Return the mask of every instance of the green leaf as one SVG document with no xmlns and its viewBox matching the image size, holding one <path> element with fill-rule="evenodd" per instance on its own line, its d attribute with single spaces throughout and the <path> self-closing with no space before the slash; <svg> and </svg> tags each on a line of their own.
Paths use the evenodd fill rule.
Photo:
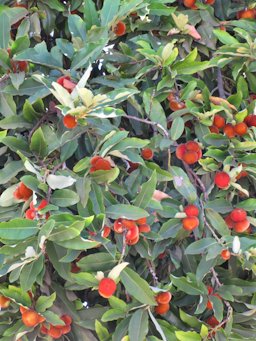
<svg viewBox="0 0 256 341">
<path fill-rule="evenodd" d="M 213 238 L 204 238 L 195 242 L 194 242 L 187 247 L 185 251 L 185 254 L 198 254 L 202 253 L 207 249 L 211 247 L 217 243 L 215 239 Z"/>
<path fill-rule="evenodd" d="M 51 312 L 53 311 L 48 310 L 40 314 L 46 318 L 46 321 L 53 325 L 62 325 L 64 326 L 65 324 L 63 320 L 61 320 L 60 316 L 55 313 Z"/>
<path fill-rule="evenodd" d="M 20 283 L 22 290 L 27 291 L 31 289 L 33 285 L 36 281 L 38 276 L 41 272 L 43 270 L 45 258 L 42 254 L 38 259 L 28 264 L 25 264 L 21 271 L 20 276 Z"/>
<path fill-rule="evenodd" d="M 235 44 L 239 44 L 239 41 L 227 32 L 219 29 L 214 29 L 216 30 L 213 30 L 214 35 L 224 44 L 229 45 Z"/>
<path fill-rule="evenodd" d="M 96 258 L 94 254 L 81 258 L 77 264 L 83 271 L 89 272 L 100 271 L 105 271 L 110 270 L 115 266 L 116 262 L 109 253 L 99 252 L 101 253 L 97 253 L 97 257 Z"/>
<path fill-rule="evenodd" d="M 81 38 L 83 42 L 86 38 L 85 23 L 78 15 L 69 15 L 68 18 L 68 24 L 69 30 L 72 36 Z"/>
<path fill-rule="evenodd" d="M 5 165 L 0 171 L 0 185 L 6 184 L 20 172 L 24 170 L 24 166 L 22 161 L 11 161 Z"/>
<path fill-rule="evenodd" d="M 99 184 L 105 184 L 113 182 L 118 176 L 120 172 L 119 168 L 117 167 L 115 167 L 110 170 L 97 170 L 90 174 L 92 180 Z"/>
<path fill-rule="evenodd" d="M 84 250 L 94 248 L 99 245 L 99 242 L 83 239 L 83 238 L 79 236 L 75 238 L 70 240 L 62 241 L 56 241 L 55 243 L 63 247 L 68 249 L 79 250 Z"/>
<path fill-rule="evenodd" d="M 100 26 L 99 23 L 98 13 L 95 6 L 94 2 L 92 0 L 88 0 L 84 2 L 84 17 L 86 25 L 87 30 L 89 30 L 93 25 Z"/>
<path fill-rule="evenodd" d="M 178 340 L 183 341 L 200 341 L 202 340 L 200 335 L 198 333 L 194 332 L 187 332 L 179 331 L 175 331 L 175 334 Z"/>
<path fill-rule="evenodd" d="M 176 237 L 178 233 L 181 229 L 181 220 L 179 219 L 170 219 L 164 223 L 161 227 L 159 234 L 163 239 L 174 238 Z"/>
<path fill-rule="evenodd" d="M 5 49 L 7 49 L 10 37 L 11 24 L 8 16 L 4 13 L 3 12 L 0 16 L 0 33 L 1 31 L 0 38 L 0 48 Z"/>
<path fill-rule="evenodd" d="M 221 236 L 231 235 L 230 229 L 227 226 L 223 218 L 216 212 L 209 208 L 205 210 L 206 214 L 206 216 L 212 227 L 219 232 Z"/>
<path fill-rule="evenodd" d="M 67 189 L 62 189 L 60 190 L 55 190 L 52 196 L 51 195 L 51 200 L 52 204 L 53 204 L 60 207 L 66 207 L 74 205 L 79 202 L 79 198 L 78 194 L 71 190 Z"/>
<path fill-rule="evenodd" d="M 191 327 L 195 328 L 199 328 L 201 326 L 201 322 L 194 316 L 192 316 L 183 311 L 184 310 L 179 309 L 179 312 L 181 320 Z"/>
<path fill-rule="evenodd" d="M 7 222 L 1 222 L 0 225 L 0 238 L 8 240 L 23 240 L 34 235 L 38 232 L 38 229 L 37 222 L 32 220 L 24 219 L 14 219 Z"/>
<path fill-rule="evenodd" d="M 190 295 L 202 295 L 207 294 L 207 290 L 204 284 L 202 283 L 197 283 L 196 279 L 194 277 L 194 279 L 183 277 L 178 277 L 171 275 L 170 275 L 172 283 L 177 287 L 179 291 L 182 291 Z"/>
<path fill-rule="evenodd" d="M 46 140 L 41 127 L 34 132 L 31 138 L 30 149 L 41 157 L 45 157 L 46 156 L 48 152 L 48 148 Z"/>
<path fill-rule="evenodd" d="M 100 341 L 106 341 L 110 339 L 110 335 L 106 327 L 104 327 L 97 319 L 95 322 L 95 330 Z"/>
<path fill-rule="evenodd" d="M 126 314 L 123 310 L 117 309 L 109 309 L 109 310 L 105 312 L 102 316 L 101 321 L 104 322 L 114 321 L 120 319 L 124 318 L 126 315 Z"/>
<path fill-rule="evenodd" d="M 121 299 L 114 296 L 112 296 L 108 299 L 109 301 L 109 305 L 110 303 L 111 308 L 116 309 L 123 310 L 121 311 L 125 312 L 127 311 L 127 307 L 128 307 L 126 303 L 122 300 Z"/>
<path fill-rule="evenodd" d="M 182 118 L 181 117 L 177 117 L 173 120 L 170 133 L 171 134 L 171 138 L 172 140 L 177 141 L 181 136 L 182 135 L 185 128 L 184 122 Z"/>
<path fill-rule="evenodd" d="M 22 115 L 12 115 L 0 120 L 0 128 L 5 129 L 10 129 L 27 128 L 27 129 L 31 128 L 31 124 L 26 121 Z"/>
<path fill-rule="evenodd" d="M 1 294 L 2 294 L 5 296 L 10 298 L 17 303 L 23 306 L 30 307 L 31 305 L 31 299 L 27 292 L 23 291 L 21 288 L 10 285 L 9 284 L 8 289 L 0 289 Z"/>
<path fill-rule="evenodd" d="M 156 305 L 156 301 L 155 300 L 153 291 L 150 288 L 147 282 L 139 276 L 136 272 L 129 268 L 125 268 L 121 273 L 120 278 L 128 293 L 138 300 L 140 302 L 144 304 L 152 305 Z"/>
<path fill-rule="evenodd" d="M 80 235 L 85 226 L 83 221 L 77 221 L 72 224 L 68 226 L 60 226 L 59 228 L 55 228 L 52 232 L 48 239 L 52 241 L 62 241 L 74 239 L 76 237 Z"/>
<path fill-rule="evenodd" d="M 170 171 L 173 177 L 173 182 L 174 186 L 179 193 L 183 196 L 185 197 L 188 202 L 192 203 L 197 199 L 197 195 L 195 187 L 192 185 L 188 177 L 184 171 L 180 168 L 175 166 L 172 166 Z"/>
<path fill-rule="evenodd" d="M 48 296 L 41 296 L 37 299 L 35 307 L 35 310 L 40 313 L 45 312 L 46 309 L 50 308 L 53 304 L 56 298 L 56 294 L 55 291 L 52 295 Z"/>
<path fill-rule="evenodd" d="M 144 217 L 148 217 L 149 216 L 148 212 L 141 208 L 125 204 L 116 204 L 118 205 L 113 205 L 106 208 L 106 214 L 109 218 L 114 219 L 123 218 L 127 219 L 136 220 Z"/>
<path fill-rule="evenodd" d="M 148 314 L 146 310 L 140 309 L 133 313 L 129 325 L 129 336 L 130 340 L 137 341 L 144 341 L 146 336 L 148 332 Z"/>
<path fill-rule="evenodd" d="M 152 174 L 152 175 L 148 181 L 142 185 L 141 191 L 140 192 L 137 196 L 134 201 L 134 205 L 139 207 L 142 208 L 146 208 L 151 200 L 156 187 L 157 179 L 156 172 L 155 170 Z"/>
<path fill-rule="evenodd" d="M 90 288 L 98 285 L 99 282 L 98 281 L 95 277 L 95 276 L 90 273 L 82 272 L 78 272 L 80 273 L 72 273 L 71 276 L 74 282 L 84 287 L 84 289 Z"/>
<path fill-rule="evenodd" d="M 101 25 L 104 26 L 112 22 L 112 21 L 116 15 L 117 14 L 120 3 L 120 0 L 113 1 L 111 0 L 105 0 L 103 4 L 103 7 L 101 11 Z"/>
<path fill-rule="evenodd" d="M 245 210 L 251 212 L 249 211 L 254 211 L 256 206 L 256 199 L 252 198 L 249 199 L 245 200 L 244 200 L 234 206 L 237 208 L 241 208 Z"/>
</svg>

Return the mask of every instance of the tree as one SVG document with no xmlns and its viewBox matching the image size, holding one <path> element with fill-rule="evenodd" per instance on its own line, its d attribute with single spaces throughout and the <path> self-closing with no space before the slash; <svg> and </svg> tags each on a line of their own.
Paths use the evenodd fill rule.
<svg viewBox="0 0 256 341">
<path fill-rule="evenodd" d="M 121 341 L 254 340 L 256 336 L 255 323 L 255 232 L 256 96 L 256 44 L 256 1 L 128 0 L 20 1 L 16 2 L 4 0 L 0 6 L 1 35 L 0 40 L 0 152 L 0 242 L 0 274 L 1 340 L 80 340 Z"/>
</svg>

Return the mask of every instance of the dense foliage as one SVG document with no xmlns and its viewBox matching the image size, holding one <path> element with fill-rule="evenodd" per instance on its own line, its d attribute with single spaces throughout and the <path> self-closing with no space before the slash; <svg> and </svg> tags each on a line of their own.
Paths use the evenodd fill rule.
<svg viewBox="0 0 256 341">
<path fill-rule="evenodd" d="M 255 258 L 256 254 L 256 198 L 256 3 L 249 0 L 94 0 L 43 0 L 15 1 L 2 0 L 0 7 L 0 220 L 0 304 L 1 310 L 0 337 L 2 341 L 60 340 L 145 341 L 255 340 L 256 284 Z"/>
</svg>

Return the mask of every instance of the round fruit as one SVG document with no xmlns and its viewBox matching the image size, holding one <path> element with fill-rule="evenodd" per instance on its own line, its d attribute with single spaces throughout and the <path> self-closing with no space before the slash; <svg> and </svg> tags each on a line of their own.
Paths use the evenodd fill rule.
<svg viewBox="0 0 256 341">
<path fill-rule="evenodd" d="M 114 225 L 113 227 L 115 232 L 119 234 L 123 233 L 124 231 L 124 227 L 122 223 L 122 219 L 118 218 L 120 219 L 115 220 Z"/>
<path fill-rule="evenodd" d="M 157 293 L 156 299 L 157 303 L 162 304 L 168 304 L 170 301 L 172 297 L 172 294 L 169 292 L 162 292 L 158 294 Z"/>
<path fill-rule="evenodd" d="M 124 23 L 121 21 L 119 21 L 115 26 L 113 32 L 114 30 L 114 32 L 117 36 L 121 36 L 125 34 L 126 32 L 126 27 L 125 23 Z"/>
<path fill-rule="evenodd" d="M 35 219 L 36 215 L 36 211 L 33 209 L 28 209 L 25 213 L 26 219 L 33 220 Z"/>
<path fill-rule="evenodd" d="M 219 172 L 215 174 L 214 182 L 218 188 L 223 189 L 227 189 L 229 187 L 230 183 L 230 176 L 225 172 Z"/>
<path fill-rule="evenodd" d="M 10 299 L 2 295 L 0 295 L 0 309 L 4 309 L 8 307 L 9 306 L 11 301 L 10 300 Z"/>
<path fill-rule="evenodd" d="M 230 216 L 233 222 L 240 222 L 245 220 L 247 216 L 247 214 L 245 210 L 243 209 L 237 208 L 233 210 L 230 214 Z"/>
<path fill-rule="evenodd" d="M 111 165 L 109 161 L 102 158 L 99 159 L 95 162 L 94 167 L 97 170 L 111 170 Z"/>
<path fill-rule="evenodd" d="M 110 234 L 111 230 L 111 228 L 107 226 L 104 226 L 102 236 L 103 238 L 107 238 Z"/>
<path fill-rule="evenodd" d="M 163 315 L 167 313 L 169 311 L 170 307 L 169 303 L 165 303 L 167 304 L 159 304 L 159 305 L 155 307 L 155 313 L 160 314 L 158 315 Z"/>
<path fill-rule="evenodd" d="M 23 324 L 27 326 L 28 327 L 33 327 L 40 323 L 40 317 L 38 313 L 32 310 L 26 310 L 22 315 L 22 320 Z"/>
<path fill-rule="evenodd" d="M 226 123 L 224 118 L 223 117 L 219 115 L 215 115 L 214 117 L 213 124 L 215 126 L 219 129 L 220 129 L 224 128 Z"/>
<path fill-rule="evenodd" d="M 208 299 L 206 307 L 208 310 L 212 310 L 213 309 L 213 305 L 211 301 L 209 300 Z"/>
<path fill-rule="evenodd" d="M 71 316 L 64 314 L 66 315 L 62 315 L 61 320 L 63 320 L 64 321 L 66 325 L 68 325 L 72 324 L 72 320 Z"/>
<path fill-rule="evenodd" d="M 221 254 L 221 258 L 226 261 L 227 260 L 229 260 L 231 256 L 231 254 L 229 250 L 222 250 Z"/>
<path fill-rule="evenodd" d="M 198 152 L 200 149 L 200 147 L 198 143 L 194 141 L 188 141 L 185 145 L 187 151 L 193 151 Z"/>
<path fill-rule="evenodd" d="M 147 223 L 147 218 L 145 217 L 139 219 L 137 219 L 136 222 L 138 225 L 143 225 Z"/>
<path fill-rule="evenodd" d="M 143 225 L 139 225 L 139 232 L 142 233 L 147 233 L 151 231 L 151 229 L 149 225 L 147 224 L 141 224 Z"/>
<path fill-rule="evenodd" d="M 214 289 L 212 288 L 214 287 L 208 286 L 207 285 L 208 295 L 214 294 L 213 293 Z"/>
<path fill-rule="evenodd" d="M 249 228 L 250 224 L 249 220 L 248 219 L 244 219 L 246 220 L 234 223 L 234 228 L 235 232 L 240 233 L 244 232 Z"/>
<path fill-rule="evenodd" d="M 184 6 L 192 9 L 197 9 L 197 6 L 195 4 L 196 0 L 184 0 L 183 2 Z"/>
<path fill-rule="evenodd" d="M 225 221 L 229 229 L 233 229 L 234 225 L 234 221 L 231 219 L 231 215 L 229 213 L 229 215 L 225 217 Z"/>
<path fill-rule="evenodd" d="M 198 154 L 194 151 L 186 151 L 183 156 L 183 161 L 189 165 L 191 165 L 197 162 L 198 160 Z"/>
<path fill-rule="evenodd" d="M 213 133 L 219 134 L 219 130 L 216 126 L 212 126 L 210 127 L 209 128 L 210 132 Z"/>
<path fill-rule="evenodd" d="M 183 228 L 188 231 L 192 231 L 193 230 L 199 226 L 199 221 L 197 217 L 187 217 L 182 220 L 182 222 Z"/>
<path fill-rule="evenodd" d="M 137 227 L 136 223 L 134 222 L 136 221 L 126 219 L 122 219 L 122 225 L 127 229 L 133 229 Z"/>
<path fill-rule="evenodd" d="M 26 72 L 28 69 L 28 62 L 26 61 L 14 61 L 12 60 L 10 61 L 13 73 L 24 72 Z"/>
<path fill-rule="evenodd" d="M 62 330 L 58 328 L 56 328 L 56 326 L 51 325 L 49 330 L 48 330 L 47 334 L 53 338 L 54 339 L 59 339 L 62 335 Z"/>
<path fill-rule="evenodd" d="M 239 11 L 237 14 L 237 19 L 254 19 L 255 17 L 255 10 L 253 9 L 246 9 Z"/>
<path fill-rule="evenodd" d="M 24 183 L 21 182 L 19 186 L 19 192 L 22 196 L 25 201 L 29 199 L 32 196 L 33 192 L 30 188 L 26 187 Z"/>
<path fill-rule="evenodd" d="M 184 209 L 184 211 L 188 217 L 194 216 L 198 216 L 199 215 L 199 211 L 198 207 L 192 204 L 191 205 L 187 205 Z"/>
<path fill-rule="evenodd" d="M 168 96 L 170 110 L 175 111 L 180 110 L 185 108 L 186 106 L 184 102 L 180 100 L 180 96 L 179 96 L 178 92 L 174 91 L 171 91 Z"/>
<path fill-rule="evenodd" d="M 101 296 L 105 298 L 109 298 L 110 297 L 115 293 L 116 289 L 116 284 L 114 280 L 110 278 L 104 278 L 100 281 L 98 291 Z"/>
<path fill-rule="evenodd" d="M 137 237 L 136 237 L 133 239 L 126 239 L 126 244 L 130 246 L 133 245 L 137 244 L 139 240 L 139 235 L 138 233 Z"/>
<path fill-rule="evenodd" d="M 72 129 L 76 127 L 77 125 L 77 120 L 74 116 L 67 114 L 69 115 L 64 116 L 63 121 L 64 126 L 69 129 Z"/>
<path fill-rule="evenodd" d="M 235 137 L 235 132 L 234 128 L 231 124 L 227 124 L 223 129 L 224 134 L 229 138 L 231 139 L 231 138 Z"/>
<path fill-rule="evenodd" d="M 252 114 L 251 114 L 247 116 L 244 121 L 248 127 L 252 127 L 252 126 L 256 127 L 256 115 Z"/>
<path fill-rule="evenodd" d="M 214 328 L 218 325 L 219 325 L 220 322 L 214 317 L 216 316 L 213 316 L 209 317 L 206 321 L 206 323 L 212 327 L 213 328 Z"/>
<path fill-rule="evenodd" d="M 215 0 L 205 0 L 205 4 L 212 5 L 215 3 Z"/>
<path fill-rule="evenodd" d="M 180 144 L 176 149 L 176 157 L 181 160 L 182 160 L 184 155 L 186 151 L 186 148 L 185 144 Z"/>
<path fill-rule="evenodd" d="M 138 237 L 139 233 L 139 229 L 137 225 L 136 226 L 136 223 L 134 227 L 129 229 L 126 234 L 126 240 L 133 240 Z"/>
<path fill-rule="evenodd" d="M 153 151 L 149 148 L 144 148 L 146 149 L 142 149 L 141 153 L 142 157 L 146 160 L 150 160 L 152 159 L 154 155 Z"/>
<path fill-rule="evenodd" d="M 248 129 L 247 125 L 245 124 L 247 123 L 241 122 L 239 123 L 234 126 L 234 130 L 237 135 L 242 136 L 246 134 Z"/>
</svg>

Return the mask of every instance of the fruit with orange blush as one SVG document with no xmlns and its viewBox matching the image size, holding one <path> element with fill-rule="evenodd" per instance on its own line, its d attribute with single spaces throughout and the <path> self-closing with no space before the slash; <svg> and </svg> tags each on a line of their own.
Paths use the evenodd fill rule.
<svg viewBox="0 0 256 341">
<path fill-rule="evenodd" d="M 117 287 L 115 282 L 113 279 L 109 278 L 103 278 L 100 282 L 99 284 L 98 291 L 101 297 L 108 298 L 112 296 L 115 292 Z"/>
<path fill-rule="evenodd" d="M 214 182 L 217 187 L 221 189 L 227 189 L 229 187 L 230 183 L 230 177 L 227 173 L 222 171 L 222 172 L 217 172 L 214 178 Z"/>
<path fill-rule="evenodd" d="M 226 261 L 230 259 L 231 255 L 230 251 L 228 250 L 222 250 L 221 254 L 221 258 Z"/>
<path fill-rule="evenodd" d="M 0 309 L 4 309 L 8 308 L 8 305 L 9 307 L 11 301 L 10 300 L 9 298 L 2 295 L 0 295 Z"/>
<path fill-rule="evenodd" d="M 70 129 L 74 129 L 77 125 L 77 121 L 76 117 L 75 117 L 71 115 L 68 114 L 63 117 L 63 123 L 66 128 Z"/>
<path fill-rule="evenodd" d="M 158 293 L 156 297 L 156 300 L 158 304 L 167 304 L 171 301 L 172 295 L 170 292 L 160 292 L 162 293 Z"/>
<path fill-rule="evenodd" d="M 190 216 L 192 217 L 187 217 L 182 220 L 182 225 L 184 229 L 188 231 L 192 231 L 198 227 L 199 225 L 199 219 L 196 217 Z"/>
<path fill-rule="evenodd" d="M 241 122 L 239 123 L 234 126 L 234 130 L 237 135 L 242 136 L 246 134 L 248 129 L 247 125 L 245 124 L 247 123 Z"/>
<path fill-rule="evenodd" d="M 213 125 L 215 126 L 219 129 L 220 129 L 224 128 L 226 123 L 225 119 L 221 116 L 220 115 L 216 115 L 214 116 Z"/>
<path fill-rule="evenodd" d="M 124 22 L 120 21 L 114 26 L 113 31 L 117 36 L 121 36 L 125 34 L 126 32 L 126 26 Z"/>
<path fill-rule="evenodd" d="M 170 307 L 169 303 L 165 303 L 167 304 L 158 304 L 154 309 L 156 314 L 163 315 L 167 313 L 170 309 Z"/>
<path fill-rule="evenodd" d="M 142 148 L 141 155 L 143 158 L 143 159 L 147 160 L 151 160 L 153 158 L 154 154 L 155 153 L 151 150 L 153 149 L 147 148 L 143 149 Z"/>
</svg>

